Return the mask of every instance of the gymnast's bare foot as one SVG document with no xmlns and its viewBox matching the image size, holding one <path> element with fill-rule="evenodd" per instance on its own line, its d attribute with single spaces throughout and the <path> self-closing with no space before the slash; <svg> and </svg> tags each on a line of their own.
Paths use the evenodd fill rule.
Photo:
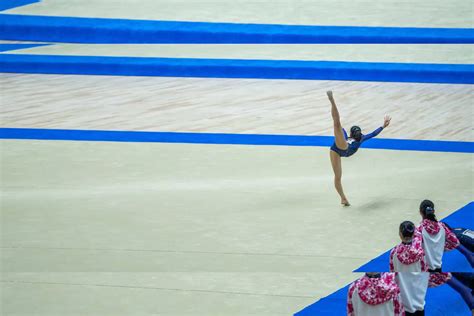
<svg viewBox="0 0 474 316">
<path fill-rule="evenodd" d="M 346 207 L 350 206 L 350 204 L 348 200 L 346 199 L 342 199 L 341 202 L 342 205 Z"/>
</svg>

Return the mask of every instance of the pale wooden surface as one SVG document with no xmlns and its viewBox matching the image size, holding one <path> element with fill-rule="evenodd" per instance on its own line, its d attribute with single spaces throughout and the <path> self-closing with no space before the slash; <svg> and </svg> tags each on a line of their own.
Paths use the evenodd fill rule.
<svg viewBox="0 0 474 316">
<path fill-rule="evenodd" d="M 79 0 L 44 0 L 39 3 L 17 8 L 6 13 L 18 14 L 95 17 L 139 19 L 223 22 L 250 23 L 263 23 L 317 25 L 342 25 L 422 27 L 473 27 L 473 2 L 469 0 L 434 0 L 430 1 L 420 0 L 401 1 L 391 0 L 372 1 L 368 0 L 283 0 L 269 1 L 241 0 L 215 0 L 211 1 L 197 0 L 94 0 L 83 1 Z"/>
<path fill-rule="evenodd" d="M 356 124 L 360 125 L 364 132 L 369 132 L 382 124 L 384 114 L 388 113 L 393 116 L 392 125 L 382 133 L 379 137 L 392 138 L 473 141 L 472 103 L 474 89 L 471 85 L 381 83 L 333 81 L 265 80 L 211 79 L 141 77 L 72 76 L 46 75 L 0 74 L 0 83 L 3 92 L 1 102 L 0 117 L 1 125 L 5 127 L 164 131 L 320 135 L 333 135 L 329 104 L 325 94 L 325 90 L 332 89 L 341 112 L 343 125 L 347 127 Z"/>
<path fill-rule="evenodd" d="M 300 60 L 351 61 L 360 62 L 389 62 L 414 63 L 474 64 L 474 45 L 344 45 L 333 44 L 329 45 L 239 45 L 172 45 L 104 45 L 58 44 L 54 45 L 4 52 L 11 54 L 69 55 L 90 56 L 114 56 L 147 57 L 194 58 L 243 59 Z"/>
<path fill-rule="evenodd" d="M 417 207 L 423 198 L 435 200 L 438 218 L 443 218 L 472 200 L 472 173 L 465 169 L 472 163 L 471 155 L 464 154 L 373 150 L 361 150 L 355 158 L 344 160 L 344 179 L 346 192 L 353 206 L 342 208 L 332 185 L 332 177 L 327 148 L 174 144 L 28 141 L 2 141 L 2 281 L 2 308 L 5 313 L 52 315 L 289 315 L 342 287 L 357 277 L 349 272 L 393 246 L 398 240 L 398 224 L 404 220 L 421 221 Z"/>
</svg>

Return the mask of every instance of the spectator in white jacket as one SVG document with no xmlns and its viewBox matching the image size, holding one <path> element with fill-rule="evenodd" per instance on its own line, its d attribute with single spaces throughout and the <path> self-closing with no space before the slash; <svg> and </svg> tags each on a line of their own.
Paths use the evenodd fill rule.
<svg viewBox="0 0 474 316">
<path fill-rule="evenodd" d="M 415 225 L 409 221 L 403 221 L 399 227 L 399 235 L 401 239 L 401 243 L 392 249 L 390 253 L 390 272 L 396 272 L 396 281 L 400 289 L 401 295 L 401 300 L 404 307 L 406 316 L 416 315 L 419 316 L 425 315 L 424 310 L 426 293 L 428 287 L 429 277 L 428 268 L 425 261 L 425 254 L 423 249 L 421 236 L 415 234 Z"/>
</svg>

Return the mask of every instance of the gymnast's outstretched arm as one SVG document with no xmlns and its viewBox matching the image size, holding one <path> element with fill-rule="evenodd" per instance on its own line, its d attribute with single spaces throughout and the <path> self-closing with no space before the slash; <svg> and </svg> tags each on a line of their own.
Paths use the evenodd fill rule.
<svg viewBox="0 0 474 316">
<path fill-rule="evenodd" d="M 378 128 L 374 131 L 371 133 L 364 135 L 362 141 L 365 141 L 370 139 L 376 136 L 385 128 L 389 126 L 391 119 L 391 117 L 387 115 L 384 118 L 384 122 L 383 126 Z"/>
</svg>

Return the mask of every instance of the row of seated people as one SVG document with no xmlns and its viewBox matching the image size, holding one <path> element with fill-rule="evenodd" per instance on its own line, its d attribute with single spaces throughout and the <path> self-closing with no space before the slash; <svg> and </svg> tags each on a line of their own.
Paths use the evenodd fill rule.
<svg viewBox="0 0 474 316">
<path fill-rule="evenodd" d="M 474 316 L 474 273 L 450 273 L 442 271 L 442 260 L 444 252 L 456 249 L 464 255 L 474 269 L 474 232 L 466 228 L 452 228 L 436 219 L 433 201 L 425 200 L 420 205 L 420 213 L 422 220 L 418 227 L 409 221 L 402 222 L 399 227 L 399 234 L 401 242 L 391 250 L 389 266 L 391 272 L 383 273 L 377 272 L 367 273 L 349 286 L 347 305 L 347 313 L 351 316 L 393 316 L 425 315 L 425 299 L 428 287 L 435 287 L 447 284 L 459 293 Z"/>
</svg>

